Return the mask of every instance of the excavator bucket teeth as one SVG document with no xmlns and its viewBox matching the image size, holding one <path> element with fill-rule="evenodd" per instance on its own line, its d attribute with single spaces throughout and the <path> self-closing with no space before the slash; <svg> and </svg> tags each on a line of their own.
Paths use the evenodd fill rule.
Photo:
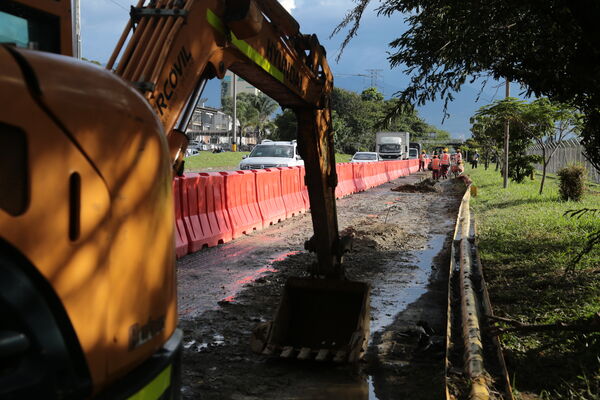
<svg viewBox="0 0 600 400">
<path fill-rule="evenodd" d="M 370 287 L 367 283 L 336 279 L 289 278 L 285 284 L 283 296 L 274 320 L 270 325 L 268 336 L 264 335 L 264 329 L 254 331 L 253 342 L 262 341 L 261 353 L 265 354 L 263 349 L 269 349 L 268 353 L 285 358 L 296 358 L 300 360 L 314 359 L 318 361 L 355 362 L 364 356 L 369 336 L 370 313 L 369 309 Z"/>
</svg>

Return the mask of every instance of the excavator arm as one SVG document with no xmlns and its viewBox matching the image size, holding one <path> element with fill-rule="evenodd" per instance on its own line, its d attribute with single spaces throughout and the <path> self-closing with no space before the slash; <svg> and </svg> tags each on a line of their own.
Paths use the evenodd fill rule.
<svg viewBox="0 0 600 400">
<path fill-rule="evenodd" d="M 330 97 L 333 87 L 333 78 L 327 63 L 325 51 L 315 36 L 301 34 L 297 23 L 276 0 L 156 0 L 146 4 L 142 0 L 131 11 L 131 18 L 107 67 L 137 87 L 156 111 L 167 133 L 175 172 L 182 170 L 181 162 L 187 141 L 184 132 L 206 80 L 216 77 L 223 78 L 227 69 L 232 71 L 296 114 L 298 125 L 298 146 L 305 163 L 305 182 L 308 188 L 314 234 L 305 247 L 317 254 L 317 261 L 310 270 L 312 278 L 288 278 L 274 321 L 257 326 L 250 344 L 255 352 L 289 358 L 346 361 L 356 361 L 364 355 L 369 337 L 369 284 L 347 280 L 341 261 L 348 239 L 339 237 L 335 197 L 337 179 L 333 143 Z"/>
<path fill-rule="evenodd" d="M 307 248 L 317 254 L 318 263 L 311 272 L 315 275 L 340 278 L 344 277 L 341 261 L 342 248 L 339 236 L 334 192 L 337 182 L 333 145 L 330 100 L 334 80 L 327 63 L 325 51 L 314 35 L 302 35 L 298 24 L 276 0 L 156 0 L 148 1 L 140 0 L 136 7 L 131 8 L 131 17 L 108 63 L 107 67 L 139 89 L 155 110 L 167 133 L 175 172 L 182 172 L 182 160 L 187 140 L 184 133 L 206 81 L 215 77 L 222 78 L 227 70 L 231 70 L 275 100 L 283 107 L 292 109 L 297 116 L 299 151 L 305 161 L 306 179 L 310 201 L 314 235 L 307 243 Z"/>
</svg>

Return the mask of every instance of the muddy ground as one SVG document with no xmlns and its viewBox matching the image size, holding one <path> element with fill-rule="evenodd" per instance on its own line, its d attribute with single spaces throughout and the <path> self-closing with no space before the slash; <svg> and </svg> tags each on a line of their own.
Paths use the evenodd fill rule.
<svg viewBox="0 0 600 400">
<path fill-rule="evenodd" d="M 184 332 L 183 375 L 182 398 L 187 399 L 220 399 L 243 400 L 274 399 L 412 399 L 439 399 L 444 397 L 444 335 L 446 323 L 447 281 L 451 235 L 464 185 L 456 180 L 439 183 L 439 190 L 424 193 L 394 192 L 391 188 L 418 182 L 425 175 L 415 174 L 339 200 L 337 204 L 340 229 L 355 231 L 356 236 L 352 252 L 346 255 L 344 262 L 350 278 L 371 283 L 371 341 L 365 358 L 356 365 L 341 365 L 330 362 L 283 360 L 252 353 L 249 346 L 251 332 L 258 323 L 272 319 L 279 302 L 283 285 L 288 276 L 307 276 L 306 269 L 315 256 L 303 250 L 304 241 L 312 235 L 310 215 L 304 214 L 226 244 L 186 256 L 178 262 L 180 325 Z"/>
</svg>

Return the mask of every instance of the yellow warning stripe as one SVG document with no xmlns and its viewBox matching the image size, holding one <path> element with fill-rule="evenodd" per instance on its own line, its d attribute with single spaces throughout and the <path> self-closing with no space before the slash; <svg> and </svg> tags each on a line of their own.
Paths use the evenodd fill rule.
<svg viewBox="0 0 600 400">
<path fill-rule="evenodd" d="M 282 83 L 284 82 L 284 76 L 283 72 L 273 65 L 255 49 L 243 40 L 237 38 L 233 32 L 231 32 L 232 43 L 244 54 L 251 60 L 260 67 L 276 79 Z M 227 30 L 220 18 L 209 9 L 207 9 L 207 19 L 210 25 L 213 26 L 216 30 L 225 35 Z"/>
<path fill-rule="evenodd" d="M 132 396 L 127 399 L 129 400 L 155 400 L 159 399 L 171 384 L 171 376 L 172 366 L 170 365 L 158 375 L 147 385 Z"/>
</svg>

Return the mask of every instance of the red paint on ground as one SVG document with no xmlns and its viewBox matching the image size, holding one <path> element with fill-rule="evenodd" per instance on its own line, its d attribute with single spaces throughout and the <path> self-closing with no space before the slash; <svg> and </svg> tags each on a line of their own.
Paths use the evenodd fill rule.
<svg viewBox="0 0 600 400">
<path fill-rule="evenodd" d="M 253 271 L 253 273 L 237 280 L 232 283 L 227 285 L 227 292 L 234 292 L 234 294 L 224 298 L 219 302 L 227 302 L 231 303 L 235 300 L 236 294 L 240 292 L 243 286 L 247 284 L 255 281 L 266 273 L 269 272 L 276 272 L 276 269 L 273 268 L 272 263 L 283 261 L 288 257 L 300 253 L 300 251 L 292 251 L 285 253 L 271 261 L 271 264 Z"/>
</svg>

